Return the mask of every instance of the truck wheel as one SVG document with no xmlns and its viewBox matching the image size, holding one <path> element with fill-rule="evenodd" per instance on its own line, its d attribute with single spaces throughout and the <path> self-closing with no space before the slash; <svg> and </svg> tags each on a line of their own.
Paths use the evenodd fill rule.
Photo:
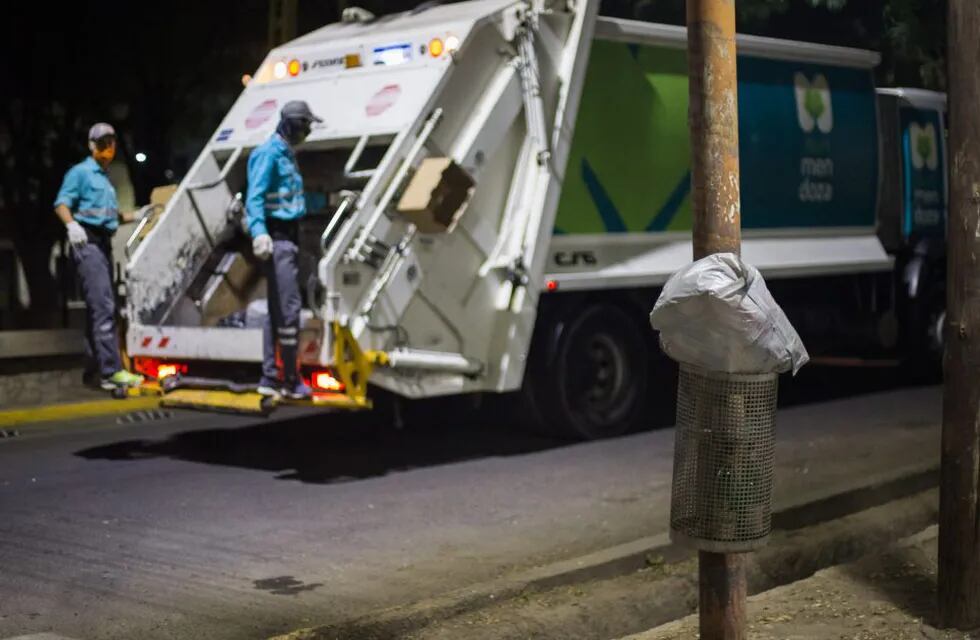
<svg viewBox="0 0 980 640">
<path fill-rule="evenodd" d="M 620 435 L 641 425 L 646 414 L 649 377 L 648 343 L 641 331 L 640 324 L 619 307 L 608 304 L 595 304 L 556 320 L 545 327 L 525 375 L 524 392 L 533 408 L 539 429 L 559 436 L 580 439 L 598 439 Z"/>
<path fill-rule="evenodd" d="M 927 333 L 927 343 L 929 351 L 933 354 L 934 359 L 941 362 L 944 350 L 944 331 L 946 320 L 946 313 L 945 309 L 937 309 L 930 315 L 929 322 L 929 329 Z"/>
<path fill-rule="evenodd" d="M 912 310 L 910 321 L 910 337 L 905 365 L 909 378 L 920 383 L 933 383 L 942 378 L 944 347 L 944 330 L 946 319 L 945 298 L 938 294 L 927 300 L 916 301 L 916 305 Z"/>
</svg>

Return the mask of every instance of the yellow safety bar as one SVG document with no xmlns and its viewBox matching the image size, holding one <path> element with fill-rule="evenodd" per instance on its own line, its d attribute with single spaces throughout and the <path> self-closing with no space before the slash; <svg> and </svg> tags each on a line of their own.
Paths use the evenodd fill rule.
<svg viewBox="0 0 980 640">
<path fill-rule="evenodd" d="M 388 364 L 387 353 L 380 351 L 363 351 L 353 336 L 349 328 L 334 320 L 331 326 L 333 341 L 333 366 L 340 381 L 344 386 L 344 392 L 320 397 L 324 399 L 314 403 L 358 409 L 371 409 L 372 401 L 367 397 L 368 381 L 375 366 L 384 366 Z M 340 399 L 346 397 L 345 401 Z"/>
</svg>

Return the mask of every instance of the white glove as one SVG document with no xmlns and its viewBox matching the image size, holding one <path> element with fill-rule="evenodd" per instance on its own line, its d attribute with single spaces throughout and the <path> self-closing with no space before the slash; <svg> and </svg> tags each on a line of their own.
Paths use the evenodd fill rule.
<svg viewBox="0 0 980 640">
<path fill-rule="evenodd" d="M 270 235 L 266 234 L 262 234 L 254 238 L 252 245 L 255 256 L 261 260 L 266 260 L 273 255 L 273 241 Z"/>
<path fill-rule="evenodd" d="M 86 245 L 88 241 L 86 232 L 78 222 L 72 221 L 66 225 L 68 240 L 72 247 L 80 247 Z"/>
</svg>

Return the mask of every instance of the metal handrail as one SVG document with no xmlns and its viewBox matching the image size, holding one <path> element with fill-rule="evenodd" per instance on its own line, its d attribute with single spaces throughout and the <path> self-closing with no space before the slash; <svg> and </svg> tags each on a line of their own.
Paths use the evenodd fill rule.
<svg viewBox="0 0 980 640">
<path fill-rule="evenodd" d="M 212 188 L 222 183 L 226 180 L 228 174 L 240 156 L 244 148 L 242 145 L 235 148 L 223 167 L 219 175 L 215 180 L 208 182 L 192 183 L 187 185 L 186 190 L 199 190 Z"/>
<path fill-rule="evenodd" d="M 163 209 L 165 205 L 159 204 L 152 204 L 150 212 L 141 219 L 133 232 L 127 240 L 125 247 L 125 251 L 127 258 L 130 257 L 130 250 L 146 226 L 159 210 Z"/>
<path fill-rule="evenodd" d="M 365 301 L 360 310 L 361 315 L 366 317 L 370 315 L 386 286 L 391 280 L 407 254 L 409 246 L 417 234 L 417 228 L 414 224 L 410 224 L 406 233 L 398 243 L 390 249 L 381 266 L 378 274 L 372 283 Z"/>
<path fill-rule="evenodd" d="M 346 254 L 346 258 L 351 261 L 355 260 L 363 248 L 374 228 L 386 210 L 417 158 L 421 153 L 425 144 L 443 115 L 442 108 L 436 108 L 425 123 L 411 147 L 402 159 L 401 163 L 386 190 L 378 201 L 373 211 Z"/>
<path fill-rule="evenodd" d="M 340 226 L 347 211 L 358 195 L 356 192 L 347 192 L 338 206 L 333 216 L 321 235 L 320 241 L 321 251 L 325 254 L 328 250 L 332 235 Z"/>
<path fill-rule="evenodd" d="M 360 137 L 344 167 L 344 177 L 351 179 L 369 178 L 373 176 L 377 168 L 354 171 L 354 169 L 369 141 L 370 134 L 366 134 Z"/>
<path fill-rule="evenodd" d="M 197 218 L 201 226 L 202 231 L 209 246 L 214 249 L 215 243 L 209 231 L 193 193 L 193 191 L 213 188 L 225 182 L 230 171 L 241 155 L 244 148 L 242 145 L 234 148 L 233 152 L 225 163 L 217 178 L 208 182 L 191 183 L 185 186 L 185 192 Z"/>
</svg>

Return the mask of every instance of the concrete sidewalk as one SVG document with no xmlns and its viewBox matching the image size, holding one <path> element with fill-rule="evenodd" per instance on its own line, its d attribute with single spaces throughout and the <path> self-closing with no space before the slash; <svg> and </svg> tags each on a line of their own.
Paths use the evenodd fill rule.
<svg viewBox="0 0 980 640">
<path fill-rule="evenodd" d="M 86 387 L 82 382 L 82 368 L 78 366 L 53 368 L 37 371 L 8 372 L 0 375 L 0 408 L 7 409 L 17 408 L 22 409 L 47 406 L 52 404 L 81 402 L 109 398 L 109 393 Z"/>
<path fill-rule="evenodd" d="M 749 637 L 755 640 L 824 640 L 835 639 L 874 640 L 960 640 L 980 638 L 980 634 L 938 630 L 930 624 L 935 614 L 937 527 L 933 526 L 884 550 L 854 563 L 837 566 L 821 571 L 806 579 L 759 594 L 749 599 Z M 698 638 L 698 616 L 689 617 L 623 640 L 688 640 Z"/>
</svg>

